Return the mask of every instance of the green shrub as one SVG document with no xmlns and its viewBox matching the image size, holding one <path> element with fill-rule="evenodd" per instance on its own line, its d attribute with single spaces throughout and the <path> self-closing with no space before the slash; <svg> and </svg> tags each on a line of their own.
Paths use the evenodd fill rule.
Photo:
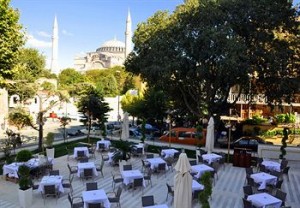
<svg viewBox="0 0 300 208">
<path fill-rule="evenodd" d="M 26 190 L 30 188 L 31 187 L 30 174 L 30 169 L 29 167 L 25 165 L 21 165 L 18 169 L 19 181 L 19 188 L 22 190 Z"/>
<path fill-rule="evenodd" d="M 18 152 L 16 156 L 16 161 L 19 162 L 26 162 L 32 158 L 32 152 L 28 150 L 22 150 Z"/>
</svg>

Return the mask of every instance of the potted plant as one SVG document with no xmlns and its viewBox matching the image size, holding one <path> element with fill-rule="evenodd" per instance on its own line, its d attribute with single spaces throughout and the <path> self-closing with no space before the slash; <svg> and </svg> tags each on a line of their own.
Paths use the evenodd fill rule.
<svg viewBox="0 0 300 208">
<path fill-rule="evenodd" d="M 211 197 L 212 190 L 211 173 L 209 172 L 205 172 L 202 176 L 200 180 L 200 183 L 203 184 L 204 188 L 204 189 L 199 195 L 199 200 L 202 205 L 203 208 L 210 208 L 209 199 L 210 195 Z"/>
<path fill-rule="evenodd" d="M 50 158 L 54 159 L 54 156 L 55 150 L 53 146 L 54 138 L 54 133 L 50 132 L 49 132 L 46 137 L 45 143 L 46 147 L 46 154 L 48 158 Z"/>
<path fill-rule="evenodd" d="M 283 131 L 283 137 L 281 141 L 282 145 L 280 148 L 281 154 L 280 153 L 279 158 L 280 160 L 284 159 L 285 154 L 286 156 L 286 152 L 285 148 L 287 147 L 287 143 L 286 142 L 288 139 L 289 130 L 288 128 L 284 128 Z"/>
<path fill-rule="evenodd" d="M 29 167 L 25 165 L 21 165 L 18 169 L 19 183 L 19 198 L 20 206 L 23 208 L 31 207 L 32 203 L 32 190 L 30 174 L 30 169 Z"/>
<path fill-rule="evenodd" d="M 16 156 L 16 161 L 19 162 L 26 162 L 32 158 L 32 152 L 28 150 L 24 149 L 24 150 L 19 151 Z"/>
<path fill-rule="evenodd" d="M 116 140 L 118 141 L 114 141 L 113 145 L 117 150 L 114 154 L 112 158 L 115 164 L 118 164 L 120 160 L 121 161 L 126 161 L 130 159 L 131 146 L 132 146 L 130 142 L 122 140 Z"/>
</svg>

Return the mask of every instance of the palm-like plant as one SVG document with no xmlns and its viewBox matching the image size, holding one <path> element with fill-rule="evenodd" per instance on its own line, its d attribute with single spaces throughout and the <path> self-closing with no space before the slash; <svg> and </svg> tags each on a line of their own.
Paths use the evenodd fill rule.
<svg viewBox="0 0 300 208">
<path fill-rule="evenodd" d="M 128 141 L 120 140 L 116 140 L 118 141 L 114 141 L 113 146 L 118 150 L 114 153 L 113 157 L 113 161 L 114 159 L 115 163 L 118 163 L 119 160 L 123 160 L 128 161 L 126 160 L 130 159 L 130 154 L 132 147 L 132 143 L 131 143 Z"/>
</svg>

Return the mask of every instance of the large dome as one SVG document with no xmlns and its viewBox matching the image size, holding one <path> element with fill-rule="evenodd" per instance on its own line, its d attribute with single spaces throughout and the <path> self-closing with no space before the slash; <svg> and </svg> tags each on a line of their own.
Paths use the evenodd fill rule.
<svg viewBox="0 0 300 208">
<path fill-rule="evenodd" d="M 104 43 L 101 47 L 101 48 L 104 47 L 118 47 L 125 48 L 125 43 L 122 42 L 115 39 L 112 40 L 111 40 L 104 42 Z"/>
<path fill-rule="evenodd" d="M 96 50 L 97 52 L 101 52 L 118 53 L 124 53 L 125 51 L 125 43 L 122 42 L 117 40 L 118 39 L 112 39 L 114 40 L 110 40 L 105 42 L 104 43 L 101 47 Z"/>
</svg>

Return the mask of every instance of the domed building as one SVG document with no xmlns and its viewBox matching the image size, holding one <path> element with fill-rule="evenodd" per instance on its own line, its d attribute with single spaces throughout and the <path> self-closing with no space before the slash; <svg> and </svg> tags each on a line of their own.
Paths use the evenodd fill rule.
<svg viewBox="0 0 300 208">
<path fill-rule="evenodd" d="M 121 66 L 124 64 L 126 57 L 131 49 L 131 22 L 130 13 L 128 13 L 126 24 L 125 39 L 125 43 L 116 39 L 111 40 L 107 41 L 97 48 L 95 52 L 89 52 L 85 55 L 80 57 L 75 57 L 74 62 L 74 68 L 79 71 L 85 71 L 93 69 L 103 69 L 110 68 L 116 66 Z"/>
</svg>

